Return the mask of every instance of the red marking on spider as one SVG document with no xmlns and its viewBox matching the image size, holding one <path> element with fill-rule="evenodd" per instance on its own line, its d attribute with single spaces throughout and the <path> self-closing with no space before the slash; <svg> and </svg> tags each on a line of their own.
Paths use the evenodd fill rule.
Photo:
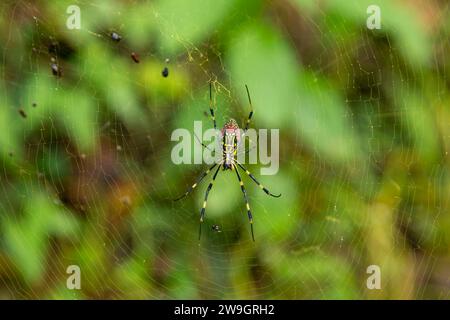
<svg viewBox="0 0 450 320">
<path fill-rule="evenodd" d="M 231 119 L 227 122 L 226 122 L 221 132 L 222 137 L 227 134 L 236 136 L 237 141 L 239 142 L 241 137 L 240 133 L 240 129 L 237 123 L 234 119 Z"/>
</svg>

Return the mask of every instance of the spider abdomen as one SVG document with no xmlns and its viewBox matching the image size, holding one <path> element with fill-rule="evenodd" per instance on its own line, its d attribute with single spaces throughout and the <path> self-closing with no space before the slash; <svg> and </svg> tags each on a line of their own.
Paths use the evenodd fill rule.
<svg viewBox="0 0 450 320">
<path fill-rule="evenodd" d="M 234 119 L 229 119 L 224 126 L 221 132 L 222 134 L 223 158 L 223 166 L 224 170 L 232 169 L 236 159 L 237 149 L 237 145 L 240 139 L 240 131 L 239 127 L 237 123 Z"/>
</svg>

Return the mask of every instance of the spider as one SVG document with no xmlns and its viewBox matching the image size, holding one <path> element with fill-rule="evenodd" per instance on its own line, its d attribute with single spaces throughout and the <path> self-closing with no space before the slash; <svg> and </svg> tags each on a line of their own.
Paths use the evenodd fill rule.
<svg viewBox="0 0 450 320">
<path fill-rule="evenodd" d="M 267 195 L 278 198 L 282 194 L 274 195 L 258 181 L 237 159 L 237 155 L 238 145 L 241 141 L 240 129 L 237 123 L 234 119 L 229 119 L 225 124 L 220 133 L 223 152 L 221 157 L 218 162 L 217 162 L 198 177 L 196 182 L 182 195 L 173 201 L 177 201 L 189 195 L 198 185 L 213 169 L 217 167 L 215 171 L 212 179 L 207 188 L 202 208 L 200 212 L 199 241 L 201 237 L 202 224 L 204 220 L 206 207 L 209 193 L 218 174 L 220 169 L 235 171 L 246 205 L 248 218 L 250 225 L 252 240 L 255 241 L 253 227 L 253 219 L 245 187 L 238 170 L 238 167 L 249 176 Z M 211 83 L 209 85 L 209 108 L 212 121 L 213 121 L 214 129 L 217 130 L 217 126 L 213 106 L 212 92 Z M 243 131 L 242 137 L 246 134 L 253 114 L 253 108 L 248 87 L 245 85 L 251 110 L 247 119 L 245 127 Z M 206 146 L 200 142 L 204 148 L 209 148 Z"/>
</svg>

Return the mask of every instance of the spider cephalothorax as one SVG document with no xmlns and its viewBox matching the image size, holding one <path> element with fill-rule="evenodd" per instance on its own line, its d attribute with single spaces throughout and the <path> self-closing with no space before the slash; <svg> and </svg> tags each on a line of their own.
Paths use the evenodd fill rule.
<svg viewBox="0 0 450 320">
<path fill-rule="evenodd" d="M 223 133 L 223 130 L 238 130 L 239 128 L 238 124 L 237 124 L 236 120 L 235 120 L 231 118 L 231 119 L 228 120 L 225 124 L 222 131 Z"/>
<path fill-rule="evenodd" d="M 237 152 L 239 144 L 241 141 L 241 130 L 234 119 L 230 119 L 225 124 L 221 131 L 222 145 L 223 148 L 222 155 L 219 162 L 215 164 L 202 174 L 197 180 L 182 196 L 178 197 L 175 201 L 183 198 L 189 194 L 209 173 L 213 169 L 218 166 L 214 173 L 212 180 L 207 188 L 203 204 L 200 215 L 199 240 L 201 235 L 201 226 L 204 219 L 208 196 L 211 189 L 220 169 L 227 170 L 229 169 L 235 171 L 245 200 L 248 217 L 251 229 L 252 238 L 254 242 L 253 224 L 253 220 L 249 204 L 245 187 L 239 173 L 238 168 L 245 172 L 266 194 L 275 197 L 280 197 L 282 194 L 276 195 L 272 194 L 269 190 L 262 185 L 257 180 L 237 159 Z M 246 88 L 251 109 L 242 136 L 247 132 L 253 113 L 253 110 L 250 96 L 247 85 Z M 210 84 L 210 112 L 213 122 L 215 131 L 217 129 L 213 106 L 211 83 Z M 207 147 L 202 143 L 202 147 Z"/>
</svg>

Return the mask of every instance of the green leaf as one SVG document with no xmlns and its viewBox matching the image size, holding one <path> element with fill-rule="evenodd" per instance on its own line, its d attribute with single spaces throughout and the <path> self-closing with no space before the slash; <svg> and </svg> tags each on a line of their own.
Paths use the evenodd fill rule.
<svg viewBox="0 0 450 320">
<path fill-rule="evenodd" d="M 302 224 L 302 214 L 296 206 L 298 200 L 296 196 L 299 190 L 295 180 L 291 179 L 293 175 L 285 171 L 281 171 L 272 176 L 268 175 L 263 176 L 259 175 L 259 170 L 251 169 L 259 181 L 274 194 L 281 194 L 281 197 L 277 198 L 271 197 L 266 194 L 243 172 L 243 179 L 246 186 L 253 215 L 255 234 L 256 239 L 263 239 L 273 241 L 282 241 L 287 238 L 289 234 L 299 229 Z M 245 205 L 241 204 L 243 214 L 245 211 Z"/>
<path fill-rule="evenodd" d="M 276 294 L 274 298 L 293 299 L 355 299 L 358 285 L 350 267 L 345 261 L 338 257 L 324 253 L 319 247 L 311 248 L 305 248 L 297 253 L 286 253 L 273 246 L 268 245 L 264 247 L 263 258 L 266 264 L 270 266 L 273 273 L 274 281 L 278 284 L 277 288 L 280 295 Z"/>
<path fill-rule="evenodd" d="M 292 117 L 290 118 L 292 127 L 297 129 L 301 136 L 311 149 L 332 160 L 341 163 L 353 160 L 361 157 L 361 151 L 359 146 L 359 142 L 351 125 L 350 113 L 341 97 L 331 84 L 307 72 L 302 72 L 297 91 L 299 97 L 298 108 Z"/>
<path fill-rule="evenodd" d="M 13 161 L 9 155 L 11 151 L 15 158 L 21 158 L 23 152 L 20 139 L 20 128 L 22 124 L 20 122 L 25 119 L 21 119 L 18 113 L 10 104 L 6 98 L 0 103 L 0 128 L 8 128 L 0 134 L 0 157 L 6 160 L 7 163 L 12 164 L 12 160 Z M 17 113 L 13 112 L 16 111 Z"/>
<path fill-rule="evenodd" d="M 281 128 L 280 135 L 288 123 L 290 130 L 296 130 L 312 150 L 334 161 L 343 162 L 359 157 L 360 153 L 359 147 L 350 125 L 349 113 L 344 104 L 343 99 L 331 85 L 309 73 L 302 70 L 296 59 L 292 49 L 283 38 L 270 28 L 254 24 L 245 28 L 234 38 L 229 50 L 229 63 L 233 82 L 243 87 L 243 84 L 248 83 L 254 107 L 254 123 L 262 123 L 270 128 Z M 244 106 L 247 99 L 245 90 L 238 90 Z"/>
<path fill-rule="evenodd" d="M 160 0 L 155 5 L 155 9 L 152 18 L 156 19 L 160 30 L 161 46 L 169 52 L 173 53 L 186 50 L 186 48 L 191 48 L 209 34 L 215 31 L 228 14 L 235 4 L 234 0 L 217 0 L 213 2 L 206 0 L 192 0 L 188 1 L 166 0 Z"/>
<path fill-rule="evenodd" d="M 400 110 L 399 112 L 405 116 L 402 119 L 404 127 L 408 133 L 414 144 L 416 152 L 424 162 L 432 164 L 439 159 L 440 155 L 439 134 L 436 127 L 436 123 L 433 115 L 433 111 L 428 103 L 419 95 L 412 92 L 405 92 L 399 100 L 399 105 L 397 106 Z"/>
<path fill-rule="evenodd" d="M 137 83 L 132 81 L 136 78 L 137 66 L 128 56 L 119 58 L 114 56 L 103 46 L 96 44 L 91 46 L 80 54 L 80 62 L 85 64 L 84 69 L 80 71 L 85 81 L 89 82 L 94 88 L 99 88 L 101 95 L 98 97 L 93 96 L 88 99 L 103 98 L 106 102 L 108 107 L 112 109 L 120 118 L 123 122 L 133 127 L 146 125 L 145 117 L 137 101 L 136 90 Z"/>
<path fill-rule="evenodd" d="M 45 268 L 46 253 L 49 242 L 48 238 L 52 235 L 62 235 L 66 236 L 73 235 L 77 226 L 76 221 L 68 215 L 66 209 L 59 206 L 46 195 L 37 191 L 29 195 L 31 196 L 25 204 L 23 217 L 16 220 L 8 219 L 4 220 L 4 228 L 6 247 L 13 261 L 22 274 L 25 280 L 30 283 L 35 283 L 42 279 Z"/>
<path fill-rule="evenodd" d="M 324 30 L 333 30 L 335 39 L 340 39 L 336 31 L 342 32 L 342 38 L 347 38 L 351 32 L 348 27 L 352 27 L 360 30 L 366 27 L 366 21 L 369 16 L 366 9 L 371 5 L 376 5 L 380 7 L 381 19 L 381 30 L 367 31 L 376 33 L 386 32 L 394 38 L 393 47 L 398 46 L 400 50 L 412 66 L 427 64 L 430 60 L 432 49 L 430 38 L 420 20 L 419 13 L 414 11 L 414 4 L 407 5 L 388 0 L 379 0 L 375 2 L 371 0 L 329 0 L 325 1 L 319 5 L 317 2 L 309 0 L 292 0 L 293 3 L 298 6 L 300 13 L 304 10 L 308 12 L 318 12 L 329 21 L 329 25 L 324 26 Z"/>
<path fill-rule="evenodd" d="M 292 49 L 280 35 L 270 28 L 259 24 L 250 24 L 242 29 L 231 41 L 228 51 L 228 63 L 231 77 L 236 89 L 236 94 L 241 98 L 242 108 L 248 113 L 249 109 L 247 96 L 244 85 L 248 85 L 254 108 L 254 123 L 262 123 L 270 127 L 279 127 L 292 116 L 292 111 L 295 106 L 295 92 L 299 67 Z"/>
<path fill-rule="evenodd" d="M 27 111 L 28 116 L 24 125 L 24 131 L 28 133 L 40 126 L 46 121 L 52 122 L 57 120 L 61 126 L 67 130 L 67 134 L 75 141 L 80 149 L 84 151 L 91 150 L 95 145 L 97 141 L 97 109 L 93 99 L 89 95 L 82 87 L 68 88 L 65 83 L 56 82 L 50 74 L 39 72 L 34 75 L 26 84 L 24 97 L 25 105 L 28 106 Z M 34 103 L 36 103 L 36 107 L 29 107 Z"/>
</svg>

